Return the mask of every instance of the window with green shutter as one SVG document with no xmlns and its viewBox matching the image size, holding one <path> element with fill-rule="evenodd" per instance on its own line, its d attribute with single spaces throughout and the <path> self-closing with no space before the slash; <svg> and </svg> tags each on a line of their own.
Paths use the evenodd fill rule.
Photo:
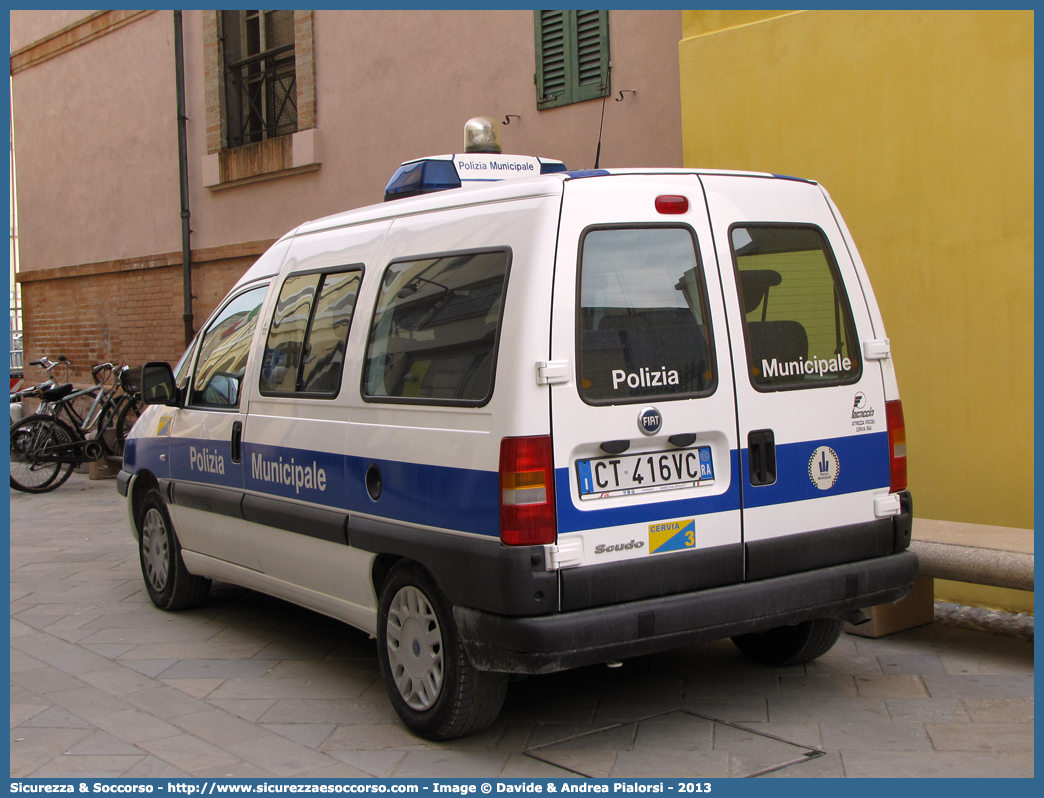
<svg viewBox="0 0 1044 798">
<path fill-rule="evenodd" d="M 535 11 L 537 108 L 541 110 L 610 95 L 608 11 L 539 11 Z"/>
</svg>

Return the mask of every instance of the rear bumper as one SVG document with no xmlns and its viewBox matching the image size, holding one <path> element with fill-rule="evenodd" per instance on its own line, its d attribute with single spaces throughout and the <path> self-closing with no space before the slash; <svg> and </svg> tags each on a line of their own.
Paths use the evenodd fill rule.
<svg viewBox="0 0 1044 798">
<path fill-rule="evenodd" d="M 918 571 L 917 556 L 906 550 L 892 555 L 756 581 L 608 606 L 536 617 L 508 617 L 455 605 L 454 616 L 470 661 L 480 670 L 522 673 L 547 673 L 606 661 L 628 658 L 803 621 L 899 600 L 911 590 Z"/>
</svg>

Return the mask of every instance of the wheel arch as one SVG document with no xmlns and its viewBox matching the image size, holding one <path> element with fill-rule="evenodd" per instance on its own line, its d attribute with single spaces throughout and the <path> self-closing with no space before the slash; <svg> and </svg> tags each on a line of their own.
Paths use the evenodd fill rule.
<svg viewBox="0 0 1044 798">
<path fill-rule="evenodd" d="M 376 599 L 379 604 L 383 587 L 391 570 L 399 563 L 407 559 L 401 556 L 392 554 L 383 553 L 377 555 L 374 560 L 371 567 L 371 578 Z"/>
<path fill-rule="evenodd" d="M 137 521 L 142 502 L 146 494 L 152 490 L 159 490 L 160 486 L 157 477 L 149 471 L 143 470 L 131 477 L 127 492 L 128 502 L 128 515 L 132 536 L 136 541 L 140 539 L 140 532 Z"/>
<path fill-rule="evenodd" d="M 393 569 L 400 564 L 414 566 L 423 571 L 451 608 L 454 603 L 447 591 L 445 586 L 435 570 L 423 561 L 415 558 L 396 554 L 382 553 L 375 558 L 371 568 L 371 574 L 376 601 L 379 606 L 383 589 L 388 577 Z"/>
</svg>

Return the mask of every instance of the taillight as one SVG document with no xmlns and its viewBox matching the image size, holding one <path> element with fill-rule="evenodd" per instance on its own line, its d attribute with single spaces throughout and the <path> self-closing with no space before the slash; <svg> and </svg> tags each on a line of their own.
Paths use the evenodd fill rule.
<svg viewBox="0 0 1044 798">
<path fill-rule="evenodd" d="M 683 214 L 687 212 L 689 208 L 689 202 L 685 196 L 677 195 L 662 195 L 655 198 L 655 207 L 658 212 L 662 214 Z"/>
<path fill-rule="evenodd" d="M 501 445 L 499 474 L 500 480 L 500 539 L 506 545 L 554 544 L 556 537 L 553 454 L 550 436 L 503 438 Z"/>
<path fill-rule="evenodd" d="M 894 493 L 907 489 L 907 470 L 905 426 L 901 400 L 886 401 L 886 416 L 889 446 L 890 480 L 890 492 Z"/>
</svg>

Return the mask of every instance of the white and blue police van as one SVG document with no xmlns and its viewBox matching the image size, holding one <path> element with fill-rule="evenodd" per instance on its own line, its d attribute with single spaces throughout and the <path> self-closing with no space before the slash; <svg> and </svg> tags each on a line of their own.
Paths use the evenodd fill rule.
<svg viewBox="0 0 1044 798">
<path fill-rule="evenodd" d="M 213 579 L 245 586 L 329 615 L 376 637 L 380 668 L 391 702 L 408 728 L 432 740 L 467 735 L 490 724 L 500 710 L 511 674 L 537 674 L 619 660 L 728 637 L 755 660 L 778 665 L 801 663 L 827 652 L 860 609 L 898 600 L 911 589 L 918 570 L 910 544 L 912 502 L 906 487 L 905 429 L 889 343 L 867 274 L 848 229 L 826 191 L 812 181 L 764 173 L 667 169 L 566 170 L 562 163 L 493 152 L 408 161 L 391 179 L 387 202 L 303 224 L 279 240 L 241 278 L 176 365 L 149 363 L 142 375 L 149 404 L 129 438 L 117 487 L 125 497 L 148 593 L 158 607 L 172 611 L 204 602 Z"/>
</svg>

